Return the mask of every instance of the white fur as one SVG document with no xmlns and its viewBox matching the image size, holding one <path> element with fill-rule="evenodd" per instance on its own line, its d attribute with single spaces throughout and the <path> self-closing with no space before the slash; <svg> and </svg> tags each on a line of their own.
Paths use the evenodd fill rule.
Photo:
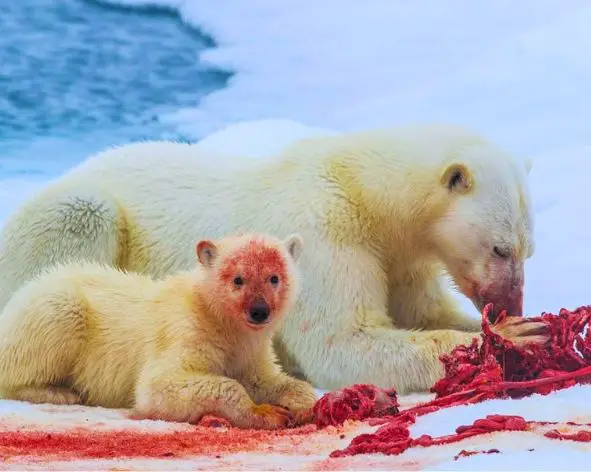
<svg viewBox="0 0 591 472">
<path fill-rule="evenodd" d="M 0 309 L 17 287 L 47 265 L 75 258 L 86 258 L 159 277 L 194 264 L 193 243 L 198 239 L 217 238 L 233 232 L 267 232 L 282 238 L 296 231 L 302 235 L 307 247 L 301 257 L 302 292 L 295 311 L 282 328 L 278 346 L 283 361 L 294 372 L 301 372 L 318 387 L 334 388 L 357 382 L 369 382 L 384 386 L 394 386 L 401 392 L 427 388 L 442 374 L 438 356 L 459 343 L 470 342 L 479 324 L 463 314 L 442 283 L 441 250 L 456 252 L 476 233 L 481 237 L 500 217 L 521 222 L 525 217 L 514 203 L 526 187 L 525 174 L 517 162 L 470 132 L 454 126 L 426 125 L 307 139 L 286 147 L 281 156 L 235 167 L 215 166 L 218 158 L 197 145 L 166 142 L 144 142 L 111 149 L 93 157 L 45 189 L 16 212 L 0 234 Z M 483 209 L 469 196 L 452 195 L 438 182 L 444 168 L 456 160 L 476 169 L 477 183 L 486 191 L 475 194 Z M 477 232 L 455 234 L 440 247 L 434 233 L 438 221 L 426 216 L 434 205 L 455 208 L 479 228 Z M 499 181 L 509 193 L 494 205 Z M 523 229 L 522 224 L 507 228 L 507 239 Z M 491 257 L 489 252 L 478 254 L 479 262 Z M 428 328 L 424 331 L 410 331 L 400 328 Z"/>
</svg>

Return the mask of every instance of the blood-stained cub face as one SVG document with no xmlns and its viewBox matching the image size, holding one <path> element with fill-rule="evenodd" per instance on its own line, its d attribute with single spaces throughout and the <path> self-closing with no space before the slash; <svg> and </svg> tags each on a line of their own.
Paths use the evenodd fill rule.
<svg viewBox="0 0 591 472">
<path fill-rule="evenodd" d="M 267 236 L 245 236 L 229 237 L 215 244 L 209 241 L 201 241 L 197 247 L 197 254 L 202 264 L 211 271 L 208 278 L 210 304 L 219 308 L 217 311 L 225 316 L 232 316 L 243 321 L 250 329 L 259 330 L 280 318 L 287 309 L 291 308 L 297 288 L 297 279 L 294 263 L 299 255 L 302 242 L 300 236 L 294 235 L 283 242 Z"/>
</svg>

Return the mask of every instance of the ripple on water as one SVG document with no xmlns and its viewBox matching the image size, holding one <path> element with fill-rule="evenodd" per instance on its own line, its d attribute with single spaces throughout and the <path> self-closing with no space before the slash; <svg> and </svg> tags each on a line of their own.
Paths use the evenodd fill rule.
<svg viewBox="0 0 591 472">
<path fill-rule="evenodd" d="M 137 10 L 107 6 L 88 0 L 23 0 L 12 2 L 0 2 L 0 143 L 0 174 L 19 172 L 24 168 L 32 171 L 40 167 L 64 167 L 105 145 L 122 143 L 138 139 L 183 138 L 160 124 L 156 118 L 159 113 L 195 104 L 205 95 L 224 86 L 231 74 L 200 65 L 198 54 L 204 49 L 214 45 L 211 39 L 184 25 L 176 15 L 161 8 L 149 8 Z M 46 155 L 32 154 L 28 147 L 34 143 L 35 149 L 48 149 Z"/>
</svg>

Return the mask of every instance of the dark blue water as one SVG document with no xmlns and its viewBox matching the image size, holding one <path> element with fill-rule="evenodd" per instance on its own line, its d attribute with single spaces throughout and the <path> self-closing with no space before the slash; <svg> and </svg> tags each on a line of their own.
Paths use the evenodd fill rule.
<svg viewBox="0 0 591 472">
<path fill-rule="evenodd" d="M 206 68 L 199 63 L 198 52 L 215 45 L 213 40 L 184 25 L 175 14 L 159 8 L 132 9 L 107 6 L 88 0 L 20 0 L 0 2 L 0 179 L 17 175 L 56 174 L 104 146 L 119 144 L 135 140 L 163 138 L 188 139 L 158 122 L 159 113 L 196 105 L 203 96 L 226 85 L 230 72 Z"/>
</svg>

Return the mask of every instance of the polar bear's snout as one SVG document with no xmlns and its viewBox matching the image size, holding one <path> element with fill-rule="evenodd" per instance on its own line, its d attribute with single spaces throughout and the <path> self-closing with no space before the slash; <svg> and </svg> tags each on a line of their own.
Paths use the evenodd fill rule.
<svg viewBox="0 0 591 472">
<path fill-rule="evenodd" d="M 252 324 L 259 325 L 265 324 L 269 320 L 270 316 L 270 308 L 268 304 L 264 299 L 260 298 L 261 299 L 255 299 L 248 309 L 248 322 Z"/>
<path fill-rule="evenodd" d="M 491 282 L 485 285 L 477 292 L 478 308 L 482 310 L 489 303 L 493 303 L 493 316 L 496 318 L 501 311 L 506 310 L 509 315 L 519 316 L 523 316 L 524 267 L 522 263 L 513 259 L 507 260 L 496 260 L 491 264 L 490 277 Z"/>
</svg>

